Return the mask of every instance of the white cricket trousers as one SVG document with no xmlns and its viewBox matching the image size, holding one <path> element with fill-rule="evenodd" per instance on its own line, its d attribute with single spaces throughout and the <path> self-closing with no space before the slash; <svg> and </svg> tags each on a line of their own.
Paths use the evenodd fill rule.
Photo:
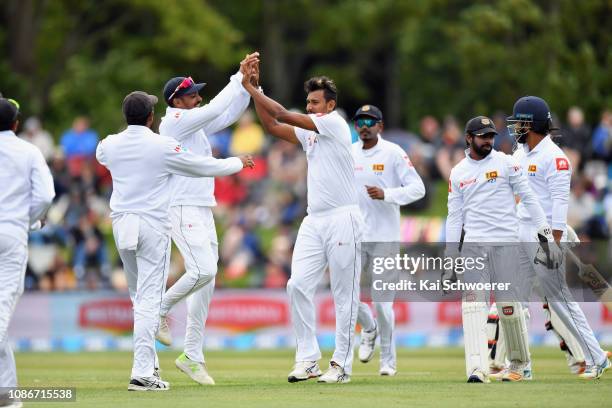
<svg viewBox="0 0 612 408">
<path fill-rule="evenodd" d="M 360 303 L 358 313 L 358 321 L 365 331 L 370 331 L 377 327 L 379 333 L 381 350 L 380 357 L 380 367 L 387 367 L 396 368 L 396 350 L 395 341 L 393 337 L 395 322 L 395 317 L 393 309 L 393 302 L 373 302 L 376 312 L 376 320 L 377 324 L 375 324 L 374 317 L 370 308 L 366 303 Z"/>
<path fill-rule="evenodd" d="M 457 275 L 458 279 L 466 283 L 482 282 L 509 283 L 508 291 L 492 291 L 497 301 L 496 304 L 509 359 L 529 363 L 530 359 L 525 315 L 520 299 L 520 287 L 516 287 L 522 280 L 517 266 L 514 262 L 519 256 L 520 248 L 518 243 L 513 244 L 507 243 L 502 246 L 486 245 L 481 246 L 473 243 L 464 243 L 464 247 L 461 252 L 461 257 L 481 260 L 484 267 L 466 268 L 465 273 Z M 475 370 L 479 370 L 489 375 L 488 358 L 487 319 L 491 292 L 484 290 L 477 291 L 465 290 L 462 294 L 462 321 L 464 340 L 466 375 L 468 379 Z"/>
<path fill-rule="evenodd" d="M 17 387 L 17 378 L 16 367 L 13 353 L 8 340 L 8 328 L 18 300 L 23 292 L 24 279 L 27 262 L 27 246 L 14 238 L 6 235 L 0 234 L 0 387 Z"/>
<path fill-rule="evenodd" d="M 519 234 L 520 240 L 523 244 L 520 256 L 521 270 L 528 271 L 536 280 L 536 291 L 548 302 L 550 309 L 554 311 L 582 348 L 587 366 L 595 364 L 603 364 L 607 357 L 598 342 L 582 310 L 571 294 L 565 280 L 565 261 L 559 269 L 551 270 L 540 264 L 534 264 L 534 259 L 538 247 L 536 243 L 537 228 L 531 224 L 519 223 Z"/>
<path fill-rule="evenodd" d="M 287 289 L 291 306 L 293 327 L 296 338 L 296 362 L 320 360 L 321 355 L 316 336 L 316 321 L 314 299 L 316 290 L 324 274 L 325 268 L 329 265 L 332 293 L 335 305 L 336 330 L 335 341 L 335 350 L 331 360 L 343 368 L 346 374 L 350 374 L 352 370 L 354 339 L 354 333 L 359 303 L 359 286 L 361 267 L 360 247 L 363 228 L 363 222 L 358 206 L 345 206 L 320 214 L 311 214 L 305 217 L 299 229 L 292 260 L 292 268 L 291 277 L 287 284 Z"/>
<path fill-rule="evenodd" d="M 175 304 L 186 298 L 188 311 L 184 347 L 184 351 L 187 357 L 193 361 L 204 363 L 204 329 L 211 299 L 213 294 L 218 260 L 218 243 L 212 209 L 208 207 L 196 206 L 174 206 L 169 209 L 172 225 L 172 239 L 183 257 L 186 271 L 181 277 L 165 294 L 162 300 L 160 316 L 166 316 Z"/>
<path fill-rule="evenodd" d="M 155 335 L 158 328 L 161 302 L 165 289 L 169 266 L 170 256 L 170 235 L 155 229 L 140 217 L 137 246 L 135 250 L 117 249 L 123 263 L 134 313 L 134 331 L 133 336 L 134 358 L 131 377 L 151 377 L 158 366 L 158 361 L 155 348 Z M 114 225 L 113 231 L 116 242 L 118 236 Z"/>
<path fill-rule="evenodd" d="M 365 331 L 372 331 L 377 326 L 380 342 L 380 367 L 387 367 L 396 368 L 396 349 L 395 340 L 393 335 L 395 324 L 395 316 L 393 308 L 393 302 L 384 302 L 372 301 L 373 305 L 376 311 L 376 322 L 370 308 L 366 303 L 360 302 L 357 321 Z M 362 261 L 366 262 L 363 266 L 363 273 L 367 273 L 367 268 L 364 266 L 369 264 L 371 259 L 378 256 L 393 257 L 400 252 L 400 248 L 399 243 L 387 242 L 382 242 L 378 244 L 370 243 L 367 244 L 367 251 L 362 245 Z"/>
</svg>

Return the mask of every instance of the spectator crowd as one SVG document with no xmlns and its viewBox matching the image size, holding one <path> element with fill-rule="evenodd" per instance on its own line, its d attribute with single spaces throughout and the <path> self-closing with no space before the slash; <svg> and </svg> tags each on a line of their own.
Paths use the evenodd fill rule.
<svg viewBox="0 0 612 408">
<path fill-rule="evenodd" d="M 292 251 L 299 223 L 306 213 L 306 158 L 301 147 L 265 135 L 251 111 L 247 111 L 234 127 L 209 136 L 215 158 L 249 154 L 255 156 L 256 168 L 238 174 L 216 179 L 215 194 L 218 204 L 214 211 L 219 235 L 219 265 L 218 286 L 284 288 L 289 277 Z M 56 198 L 48 214 L 45 228 L 30 235 L 30 259 L 26 275 L 26 290 L 57 291 L 108 289 L 125 290 L 126 285 L 112 237 L 108 205 L 112 187 L 111 175 L 95 160 L 96 146 L 100 138 L 85 116 L 75 118 L 71 127 L 58 138 L 59 145 L 38 119 L 31 116 L 24 123 L 19 136 L 37 146 L 49 164 L 55 182 Z M 566 121 L 557 121 L 555 140 L 565 151 L 574 168 L 568 218 L 568 223 L 574 227 L 584 240 L 608 240 L 612 224 L 612 111 L 604 110 L 598 123 L 591 128 L 579 107 L 568 109 Z M 440 121 L 431 115 L 420 119 L 418 134 L 399 129 L 387 129 L 382 137 L 398 144 L 407 152 L 426 185 L 427 193 L 425 198 L 403 209 L 404 217 L 428 211 L 438 201 L 444 201 L 439 208 L 446 208 L 446 183 L 452 167 L 464 157 L 465 144 L 462 125 L 456 118 L 449 116 Z M 494 148 L 512 154 L 514 142 L 507 132 L 504 113 L 499 112 L 492 115 L 499 133 Z M 173 251 L 170 284 L 184 272 L 179 252 Z M 447 215 L 442 211 L 431 214 L 430 210 L 427 216 L 442 219 Z"/>
</svg>

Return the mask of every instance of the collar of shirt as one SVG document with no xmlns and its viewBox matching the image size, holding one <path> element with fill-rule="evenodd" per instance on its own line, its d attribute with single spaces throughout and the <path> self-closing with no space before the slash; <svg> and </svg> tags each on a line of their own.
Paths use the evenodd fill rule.
<svg viewBox="0 0 612 408">
<path fill-rule="evenodd" d="M 470 163 L 477 164 L 483 163 L 484 162 L 490 159 L 493 155 L 495 151 L 496 150 L 493 150 L 484 158 L 480 160 L 476 160 L 472 158 L 471 157 L 469 153 L 470 153 L 470 149 L 468 147 L 466 150 L 465 148 L 465 153 L 466 157 Z"/>
<path fill-rule="evenodd" d="M 127 132 L 132 133 L 141 133 L 145 132 L 148 133 L 153 131 L 149 128 L 145 126 L 139 125 L 128 125 L 126 129 Z"/>
<path fill-rule="evenodd" d="M 16 137 L 15 133 L 11 130 L 6 130 L 8 131 L 0 131 L 0 137 L 8 136 L 12 136 Z"/>
<path fill-rule="evenodd" d="M 548 134 L 544 139 L 542 139 L 530 152 L 528 144 L 526 143 L 523 144 L 523 148 L 526 154 L 528 155 L 533 154 L 545 148 L 548 144 L 552 142 L 552 140 Z"/>
</svg>

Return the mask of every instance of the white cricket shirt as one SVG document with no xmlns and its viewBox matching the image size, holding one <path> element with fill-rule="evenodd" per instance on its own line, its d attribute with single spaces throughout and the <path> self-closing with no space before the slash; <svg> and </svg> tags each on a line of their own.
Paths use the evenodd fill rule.
<svg viewBox="0 0 612 408">
<path fill-rule="evenodd" d="M 159 129 L 161 135 L 171 137 L 179 141 L 184 148 L 199 155 L 212 157 L 212 150 L 207 135 L 215 133 L 233 124 L 244 112 L 249 104 L 250 96 L 241 83 L 243 74 L 239 72 L 230 78 L 228 85 L 207 104 L 203 106 L 191 109 L 180 109 L 172 107 L 167 107 L 166 114 L 161 121 Z M 214 195 L 214 177 L 194 178 L 179 176 L 174 176 L 171 182 L 171 205 L 216 206 L 216 201 Z"/>
<path fill-rule="evenodd" d="M 518 242 L 518 220 L 515 199 L 517 194 L 533 217 L 534 223 L 539 228 L 547 225 L 544 213 L 529 185 L 527 178 L 523 170 L 513 157 L 494 150 L 485 158 L 477 161 L 469 157 L 469 148 L 465 158 L 452 169 L 449 182 L 448 205 L 448 215 L 446 223 L 446 242 L 459 242 L 462 226 L 465 232 L 464 242 L 501 243 Z"/>
<path fill-rule="evenodd" d="M 365 221 L 364 242 L 400 242 L 400 206 L 408 204 L 421 199 L 425 194 L 425 188 L 421 179 L 406 153 L 396 144 L 385 140 L 379 136 L 377 144 L 369 149 L 363 149 L 363 143 L 361 139 L 352 145 L 352 151 L 355 162 L 355 168 L 356 189 L 358 194 L 359 206 Z M 376 200 L 369 197 L 365 185 L 382 188 L 384 192 L 384 200 Z"/>
<path fill-rule="evenodd" d="M 19 138 L 11 131 L 0 131 L 0 234 L 12 237 L 27 245 L 28 233 L 30 226 L 42 218 L 50 205 L 55 195 L 53 179 L 49 169 L 40 150 L 32 144 Z"/>
<path fill-rule="evenodd" d="M 530 151 L 526 143 L 520 146 L 514 154 L 515 159 L 519 162 L 527 173 L 529 183 L 545 213 L 548 222 L 552 229 L 565 231 L 566 227 L 572 171 L 571 165 L 567 157 L 548 135 Z M 532 218 L 522 202 L 518 206 L 518 215 L 522 223 L 532 223 Z"/>
<path fill-rule="evenodd" d="M 96 157 L 99 162 L 110 170 L 113 182 L 113 192 L 110 200 L 111 216 L 113 220 L 125 213 L 136 214 L 144 218 L 154 227 L 162 232 L 170 231 L 169 210 L 171 193 L 169 183 L 171 174 L 195 177 L 228 175 L 240 171 L 243 167 L 241 160 L 237 158 L 219 159 L 197 155 L 183 148 L 175 139 L 158 135 L 145 126 L 129 125 L 126 130 L 118 134 L 110 135 L 101 141 L 97 146 Z"/>
<path fill-rule="evenodd" d="M 337 112 L 334 111 L 328 114 L 309 114 L 319 132 L 302 129 L 294 126 L 295 133 L 307 156 L 308 165 L 307 180 L 307 190 L 308 214 L 322 213 L 343 206 L 358 205 L 358 201 L 355 186 L 354 164 L 351 145 L 352 139 L 348 125 Z"/>
</svg>

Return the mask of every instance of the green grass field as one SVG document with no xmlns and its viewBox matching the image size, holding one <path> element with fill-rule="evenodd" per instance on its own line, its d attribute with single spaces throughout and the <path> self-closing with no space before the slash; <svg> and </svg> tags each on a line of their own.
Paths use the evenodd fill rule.
<svg viewBox="0 0 612 408">
<path fill-rule="evenodd" d="M 292 366 L 292 350 L 245 352 L 220 351 L 207 353 L 207 363 L 211 374 L 216 380 L 217 386 L 207 387 L 197 385 L 174 367 L 175 352 L 160 353 L 162 377 L 171 383 L 171 389 L 166 392 L 127 392 L 131 363 L 131 352 L 66 353 L 21 353 L 16 355 L 20 385 L 24 387 L 77 387 L 77 403 L 28 403 L 26 407 L 58 406 L 75 407 L 260 407 L 372 407 L 376 408 L 399 407 L 549 407 L 605 407 L 612 402 L 612 372 L 608 372 L 600 381 L 585 382 L 570 374 L 560 351 L 550 348 L 533 349 L 534 377 L 533 382 L 515 383 L 465 384 L 463 351 L 459 348 L 439 349 L 401 350 L 398 355 L 399 369 L 397 377 L 381 377 L 377 375 L 378 363 L 375 359 L 366 365 L 356 361 L 351 384 L 317 384 L 314 380 L 289 385 L 285 377 Z M 323 358 L 331 357 L 328 351 Z"/>
</svg>

